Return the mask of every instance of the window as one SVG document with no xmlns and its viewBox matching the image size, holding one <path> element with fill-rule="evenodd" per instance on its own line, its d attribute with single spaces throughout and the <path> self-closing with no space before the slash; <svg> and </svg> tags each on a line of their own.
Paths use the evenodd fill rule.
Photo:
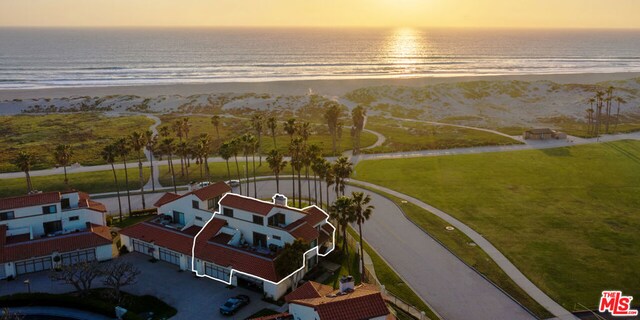
<svg viewBox="0 0 640 320">
<path fill-rule="evenodd" d="M 165 261 L 175 265 L 180 265 L 180 257 L 181 255 L 175 252 L 163 248 L 159 248 L 159 258 L 161 261 Z"/>
<path fill-rule="evenodd" d="M 275 240 L 281 240 L 281 237 L 276 235 L 272 235 L 272 238 Z"/>
<path fill-rule="evenodd" d="M 267 236 L 264 234 L 253 232 L 253 246 L 256 247 L 261 247 L 266 248 L 267 244 Z"/>
<path fill-rule="evenodd" d="M 75 264 L 80 262 L 91 261 L 97 260 L 96 259 L 95 249 L 86 249 L 88 250 L 83 250 L 61 254 L 61 260 L 63 265 L 70 265 Z"/>
<path fill-rule="evenodd" d="M 33 259 L 25 261 L 17 262 L 15 264 L 17 275 L 45 270 L 48 270 L 52 268 L 52 262 L 50 257 L 41 258 Z"/>
<path fill-rule="evenodd" d="M 50 234 L 54 234 L 58 232 L 62 231 L 62 224 L 61 220 L 56 220 L 58 221 L 54 221 L 43 223 L 43 225 L 44 233 L 48 235 Z"/>
<path fill-rule="evenodd" d="M 203 221 L 203 218 L 198 216 L 197 217 L 196 215 L 195 220 L 199 221 Z"/>
<path fill-rule="evenodd" d="M 192 200 L 192 208 L 199 209 L 199 202 L 195 200 Z"/>
<path fill-rule="evenodd" d="M 176 211 L 173 211 L 173 223 L 181 225 L 185 225 L 185 217 L 184 213 Z"/>
<path fill-rule="evenodd" d="M 230 279 L 230 273 L 229 269 L 221 267 L 218 266 L 207 262 L 205 262 L 205 274 L 220 280 L 229 281 Z"/>
<path fill-rule="evenodd" d="M 0 221 L 8 220 L 13 219 L 14 219 L 14 213 L 13 211 L 10 211 L 6 212 L 0 212 Z"/>
<path fill-rule="evenodd" d="M 285 215 L 281 213 L 276 213 L 276 214 L 268 218 L 268 225 L 272 226 L 281 227 L 285 226 Z"/>
<path fill-rule="evenodd" d="M 79 216 L 71 216 L 70 218 L 69 216 L 69 221 L 77 221 L 79 220 Z"/>
<path fill-rule="evenodd" d="M 224 208 L 223 211 L 223 215 L 229 217 L 234 217 L 234 214 L 233 209 L 228 208 Z"/>
<path fill-rule="evenodd" d="M 218 208 L 218 202 L 220 198 L 221 197 L 216 197 L 212 199 L 210 199 L 208 200 L 207 205 L 208 209 L 211 210 L 217 210 Z"/>
<path fill-rule="evenodd" d="M 132 239 L 133 251 L 138 252 L 148 255 L 153 255 L 154 248 L 151 244 L 134 239 Z"/>
<path fill-rule="evenodd" d="M 264 218 L 260 216 L 254 215 L 253 216 L 253 223 L 261 225 L 264 225 Z"/>
<path fill-rule="evenodd" d="M 53 214 L 57 212 L 57 210 L 56 205 L 51 205 L 49 206 L 43 206 L 42 209 L 42 213 L 45 214 Z"/>
<path fill-rule="evenodd" d="M 70 199 L 68 198 L 63 198 L 61 201 L 61 206 L 62 210 L 69 209 L 70 207 Z"/>
</svg>

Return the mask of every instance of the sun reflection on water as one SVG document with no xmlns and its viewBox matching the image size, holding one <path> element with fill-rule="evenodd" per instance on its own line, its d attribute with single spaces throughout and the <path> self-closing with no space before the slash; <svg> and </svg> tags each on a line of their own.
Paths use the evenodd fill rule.
<svg viewBox="0 0 640 320">
<path fill-rule="evenodd" d="M 419 62 L 419 57 L 424 46 L 421 37 L 421 33 L 417 30 L 409 28 L 403 28 L 401 29 L 396 29 L 390 36 L 387 42 L 387 50 L 389 63 L 400 65 L 405 65 L 406 68 L 411 69 L 414 67 L 411 67 Z"/>
</svg>

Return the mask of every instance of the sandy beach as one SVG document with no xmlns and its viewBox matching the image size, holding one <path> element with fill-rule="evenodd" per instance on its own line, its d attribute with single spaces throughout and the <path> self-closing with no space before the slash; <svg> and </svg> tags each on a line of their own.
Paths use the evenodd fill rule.
<svg viewBox="0 0 640 320">
<path fill-rule="evenodd" d="M 108 87 L 66 87 L 39 89 L 22 89 L 0 90 L 0 100 L 44 98 L 56 98 L 82 96 L 135 95 L 145 97 L 153 97 L 163 95 L 176 95 L 187 96 L 199 94 L 234 93 L 266 93 L 274 95 L 306 95 L 311 90 L 315 93 L 327 96 L 341 96 L 350 91 L 366 87 L 387 85 L 416 87 L 441 83 L 452 83 L 472 81 L 504 81 L 508 80 L 529 81 L 547 80 L 562 84 L 576 83 L 581 84 L 593 84 L 605 81 L 623 80 L 640 77 L 640 72 L 631 72 L 627 73 L 598 73 L 574 74 L 522 75 L 473 76 L 397 78 L 357 79 L 325 80 L 304 80 L 257 82 L 196 83 L 190 84 L 118 86 Z"/>
</svg>

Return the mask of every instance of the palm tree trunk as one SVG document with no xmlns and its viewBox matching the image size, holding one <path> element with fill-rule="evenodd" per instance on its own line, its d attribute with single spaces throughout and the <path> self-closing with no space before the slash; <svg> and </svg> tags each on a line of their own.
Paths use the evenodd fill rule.
<svg viewBox="0 0 640 320">
<path fill-rule="evenodd" d="M 321 210 L 323 206 L 322 187 L 322 180 L 321 180 L 318 182 L 319 186 L 318 190 L 319 192 L 319 203 Z"/>
<path fill-rule="evenodd" d="M 366 279 L 365 280 L 366 275 L 365 274 L 364 259 L 363 242 L 362 225 L 361 221 L 358 221 L 359 233 L 359 238 L 360 244 L 359 242 L 360 250 L 361 270 L 361 280 L 363 283 Z"/>
<path fill-rule="evenodd" d="M 314 170 L 314 175 L 313 179 L 314 185 L 314 204 L 317 204 L 318 202 L 318 198 L 317 181 L 317 176 Z"/>
<path fill-rule="evenodd" d="M 119 188 L 116 171 L 115 170 L 114 163 L 111 163 L 114 180 L 116 186 L 116 190 L 118 202 L 119 212 L 119 219 L 121 223 L 123 218 L 122 215 L 122 208 L 120 195 Z"/>
<path fill-rule="evenodd" d="M 128 204 L 128 212 L 130 216 L 131 214 L 131 205 L 130 192 L 128 182 L 128 172 L 126 162 L 126 158 L 123 158 L 123 161 L 125 173 L 125 184 L 127 196 Z"/>
<path fill-rule="evenodd" d="M 278 194 L 280 194 L 279 187 L 279 174 L 277 173 L 275 174 L 276 180 L 276 189 Z"/>
<path fill-rule="evenodd" d="M 229 165 L 229 161 L 228 159 L 224 160 L 226 161 L 226 165 L 228 173 L 228 178 L 229 182 L 231 180 L 230 169 Z"/>
<path fill-rule="evenodd" d="M 254 198 L 257 198 L 257 189 L 256 172 L 255 155 L 255 153 L 253 153 L 252 156 L 253 178 L 254 186 Z"/>
<path fill-rule="evenodd" d="M 236 165 L 236 177 L 238 180 L 239 182 L 240 178 L 240 175 L 239 166 L 237 158 L 237 155 L 234 155 L 234 157 Z M 239 186 L 240 194 L 242 194 L 242 183 L 239 183 Z"/>
<path fill-rule="evenodd" d="M 31 193 L 32 189 L 31 178 L 28 170 L 25 170 L 25 175 L 27 187 L 27 193 Z"/>
<path fill-rule="evenodd" d="M 207 180 L 210 180 L 210 170 L 208 164 L 208 154 L 204 156 L 205 173 Z"/>
<path fill-rule="evenodd" d="M 153 158 L 154 156 L 152 152 L 149 152 L 150 167 L 151 175 L 152 187 L 152 191 L 156 192 L 155 191 L 155 180 L 154 173 Z"/>
<path fill-rule="evenodd" d="M 312 200 L 311 191 L 311 186 L 309 178 L 309 166 L 305 167 L 305 176 L 307 184 L 309 204 L 311 204 L 311 198 Z"/>
<path fill-rule="evenodd" d="M 326 183 L 326 208 L 329 209 L 330 205 L 330 194 L 329 189 L 330 191 L 329 185 L 330 184 Z"/>
<path fill-rule="evenodd" d="M 64 174 L 64 183 L 68 188 L 68 181 L 67 172 L 66 165 L 63 166 Z"/>
<path fill-rule="evenodd" d="M 291 165 L 292 171 L 292 184 L 293 202 L 293 206 L 295 206 L 296 198 L 295 178 L 295 169 L 293 165 Z"/>
<path fill-rule="evenodd" d="M 188 166 L 185 166 L 186 175 L 187 181 L 191 180 L 189 178 L 189 170 Z M 188 161 L 188 157 L 184 157 L 187 158 Z"/>
<path fill-rule="evenodd" d="M 181 176 L 184 176 L 185 175 L 184 168 L 185 168 L 184 163 L 184 158 L 181 154 L 180 156 L 181 166 Z"/>
<path fill-rule="evenodd" d="M 248 153 L 245 153 L 245 174 L 246 184 L 247 188 L 246 193 L 247 196 L 250 196 L 250 180 L 248 175 L 249 171 L 248 162 Z"/>
<path fill-rule="evenodd" d="M 144 185 L 143 166 L 141 160 L 140 153 L 138 150 L 138 157 L 139 165 L 138 163 L 139 169 L 140 188 L 141 190 L 141 200 L 143 208 L 144 209 L 146 209 L 146 205 L 144 193 Z"/>
<path fill-rule="evenodd" d="M 175 178 L 175 173 L 173 163 L 171 159 L 171 155 L 169 155 L 168 160 L 169 169 L 171 173 L 172 177 L 172 181 L 174 189 L 174 193 L 177 193 L 177 188 Z"/>
<path fill-rule="evenodd" d="M 347 225 L 343 225 L 342 227 L 343 237 L 343 249 L 346 255 L 347 254 L 348 256 L 348 252 L 347 235 Z"/>
<path fill-rule="evenodd" d="M 301 208 L 301 200 L 302 196 L 301 187 L 301 167 L 298 171 L 298 178 L 298 208 Z"/>
<path fill-rule="evenodd" d="M 276 137 L 275 134 L 272 134 L 272 136 L 274 144 L 274 149 L 277 149 Z"/>
</svg>

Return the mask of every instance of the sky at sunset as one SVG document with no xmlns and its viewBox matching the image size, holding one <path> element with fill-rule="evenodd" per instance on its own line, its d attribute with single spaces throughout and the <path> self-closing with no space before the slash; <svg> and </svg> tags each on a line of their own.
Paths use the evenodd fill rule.
<svg viewBox="0 0 640 320">
<path fill-rule="evenodd" d="M 496 27 L 519 28 L 640 28 L 640 0 L 75 0 L 0 0 L 0 26 L 291 26 L 356 27 Z"/>
</svg>

